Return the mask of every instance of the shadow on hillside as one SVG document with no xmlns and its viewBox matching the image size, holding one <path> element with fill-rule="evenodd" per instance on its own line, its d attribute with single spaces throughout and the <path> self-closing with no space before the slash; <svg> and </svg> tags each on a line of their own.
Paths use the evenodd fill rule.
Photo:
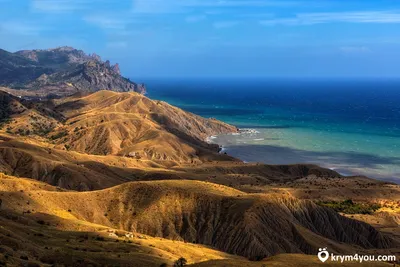
<svg viewBox="0 0 400 267">
<path fill-rule="evenodd" d="M 169 118 L 163 115 L 152 113 L 151 118 L 162 126 L 164 130 L 176 136 L 185 143 L 190 145 L 197 149 L 197 156 L 201 157 L 203 156 L 211 160 L 229 161 L 236 160 L 231 157 L 222 154 L 218 154 L 219 150 L 219 146 L 216 144 L 209 144 L 204 141 L 190 135 L 178 129 L 179 126 L 169 120 Z"/>
<path fill-rule="evenodd" d="M 12 211 L 0 210 L 0 222 L 2 226 L 0 232 L 0 266 L 39 266 L 38 261 L 41 265 L 48 266 L 146 266 L 150 263 L 150 266 L 158 266 L 165 261 L 156 256 L 156 248 L 142 246 L 133 240 L 128 242 L 127 238 L 119 240 L 117 244 L 116 238 L 108 236 L 107 227 L 90 230 L 76 231 L 62 229 L 58 229 L 62 224 L 68 228 L 72 225 L 77 228 L 80 228 L 79 223 L 65 219 L 52 215 L 40 213 L 33 213 L 26 215 L 22 215 Z M 87 228 L 91 228 L 88 224 Z"/>
<path fill-rule="evenodd" d="M 56 111 L 61 113 L 69 111 L 78 110 L 82 108 L 86 105 L 84 101 L 82 100 L 76 100 L 74 101 L 70 101 L 66 103 L 64 103 L 56 107 Z"/>
</svg>

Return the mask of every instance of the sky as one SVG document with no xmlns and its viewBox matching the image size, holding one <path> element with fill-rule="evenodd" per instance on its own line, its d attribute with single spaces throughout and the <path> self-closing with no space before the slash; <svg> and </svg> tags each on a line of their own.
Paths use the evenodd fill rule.
<svg viewBox="0 0 400 267">
<path fill-rule="evenodd" d="M 0 48 L 13 52 L 26 49 L 43 49 L 61 46 L 71 46 L 89 53 L 95 52 L 113 63 L 118 62 L 124 75 L 139 80 L 154 78 L 211 77 L 242 78 L 269 77 L 340 78 L 400 78 L 400 1 L 394 0 L 185 0 L 0 0 Z"/>
</svg>

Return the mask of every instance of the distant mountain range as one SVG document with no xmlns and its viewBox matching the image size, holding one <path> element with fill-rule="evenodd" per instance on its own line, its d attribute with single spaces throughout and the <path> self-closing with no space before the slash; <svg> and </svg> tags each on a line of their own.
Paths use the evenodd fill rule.
<svg viewBox="0 0 400 267">
<path fill-rule="evenodd" d="M 85 54 L 82 50 L 78 50 L 71 47 L 59 47 L 59 48 L 43 50 L 24 50 L 13 53 L 0 49 L 0 86 L 7 87 L 13 89 L 20 90 L 21 95 L 28 96 L 47 97 L 52 96 L 59 97 L 71 95 L 77 92 L 93 92 L 103 90 L 109 90 L 119 92 L 128 92 L 132 91 L 141 93 L 145 93 L 145 85 L 135 83 L 121 76 L 119 64 L 111 65 L 109 61 L 102 61 L 99 55 L 93 54 Z"/>
</svg>

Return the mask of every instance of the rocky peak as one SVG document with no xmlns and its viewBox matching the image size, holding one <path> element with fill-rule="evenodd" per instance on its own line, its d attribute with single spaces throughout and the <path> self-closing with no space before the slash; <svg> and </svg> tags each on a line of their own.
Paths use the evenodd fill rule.
<svg viewBox="0 0 400 267">
<path fill-rule="evenodd" d="M 0 68 L 0 74 L 8 79 L 0 80 L 0 85 L 11 87 L 23 88 L 29 90 L 39 90 L 43 91 L 43 96 L 50 92 L 54 95 L 60 95 L 64 96 L 77 91 L 87 91 L 91 92 L 101 90 L 109 90 L 121 92 L 134 91 L 144 94 L 145 90 L 144 85 L 139 85 L 121 76 L 120 68 L 118 64 L 112 65 L 108 59 L 104 63 L 97 54 L 87 54 L 80 50 L 67 46 L 44 50 L 27 50 L 10 53 L 6 51 L 0 54 L 0 67 L 3 61 L 4 69 Z"/>
<path fill-rule="evenodd" d="M 16 52 L 21 56 L 22 56 L 30 60 L 37 62 L 39 61 L 38 58 L 37 53 L 34 51 L 27 50 L 24 50 Z"/>
<path fill-rule="evenodd" d="M 120 75 L 121 75 L 121 73 L 120 68 L 118 63 L 117 63 L 111 67 L 114 72 Z"/>
<path fill-rule="evenodd" d="M 100 56 L 95 53 L 91 54 L 89 54 L 89 58 L 90 57 L 94 60 L 101 62 L 102 60 Z"/>
</svg>

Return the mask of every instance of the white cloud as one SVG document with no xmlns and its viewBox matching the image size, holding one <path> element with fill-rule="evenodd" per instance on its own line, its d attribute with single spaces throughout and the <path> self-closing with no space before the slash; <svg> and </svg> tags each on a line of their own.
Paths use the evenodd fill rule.
<svg viewBox="0 0 400 267">
<path fill-rule="evenodd" d="M 43 31 L 47 29 L 41 26 L 39 26 L 33 23 L 24 22 L 20 21 L 6 21 L 0 23 L 0 27 L 1 31 L 13 34 L 20 35 L 33 36 L 38 35 Z"/>
<path fill-rule="evenodd" d="M 32 0 L 31 2 L 31 6 L 33 10 L 38 12 L 53 13 L 59 13 L 70 12 L 81 9 L 85 8 L 88 4 L 93 3 L 95 3 L 93 1 L 85 0 Z"/>
<path fill-rule="evenodd" d="M 192 15 L 194 16 L 189 16 L 185 18 L 185 21 L 189 23 L 193 23 L 205 20 L 208 17 L 205 15 Z"/>
<path fill-rule="evenodd" d="M 194 6 L 215 7 L 286 7 L 298 5 L 302 4 L 298 1 L 270 1 L 266 0 L 262 1 L 258 0 L 249 0 L 245 1 L 241 0 L 227 0 L 211 1 L 207 1 L 195 0 L 193 1 L 187 1 L 190 5 Z"/>
<path fill-rule="evenodd" d="M 133 3 L 133 11 L 134 13 L 143 14 L 151 14 L 174 13 L 178 13 L 183 12 L 185 7 L 186 7 L 185 2 L 187 1 L 181 0 L 134 0 Z"/>
<path fill-rule="evenodd" d="M 107 47 L 112 48 L 124 48 L 128 47 L 128 43 L 124 41 L 117 41 L 115 42 L 111 42 L 107 43 Z"/>
<path fill-rule="evenodd" d="M 127 26 L 131 21 L 130 19 L 118 18 L 116 16 L 112 16 L 104 14 L 102 15 L 90 15 L 83 18 L 83 20 L 87 22 L 103 29 L 104 30 L 125 30 Z"/>
<path fill-rule="evenodd" d="M 396 11 L 362 11 L 358 12 L 337 12 L 315 13 L 308 13 L 298 14 L 294 17 L 280 18 L 269 19 L 260 21 L 260 24 L 267 26 L 282 25 L 286 25 L 290 26 L 297 25 L 309 25 L 329 23 L 337 22 L 348 23 L 400 23 L 400 12 Z"/>
<path fill-rule="evenodd" d="M 237 21 L 218 21 L 220 22 L 216 22 L 213 24 L 214 28 L 219 29 L 228 28 L 233 27 L 239 24 L 241 22 Z"/>
<path fill-rule="evenodd" d="M 346 54 L 361 54 L 370 53 L 372 52 L 368 47 L 364 46 L 344 46 L 339 48 L 340 51 Z"/>
<path fill-rule="evenodd" d="M 205 8 L 216 8 L 239 7 L 284 7 L 296 5 L 301 4 L 297 1 L 284 1 L 262 0 L 246 0 L 248 1 L 240 0 L 133 0 L 133 12 L 136 13 L 148 14 L 173 13 L 183 13 L 193 9 L 194 8 L 204 7 Z"/>
</svg>

